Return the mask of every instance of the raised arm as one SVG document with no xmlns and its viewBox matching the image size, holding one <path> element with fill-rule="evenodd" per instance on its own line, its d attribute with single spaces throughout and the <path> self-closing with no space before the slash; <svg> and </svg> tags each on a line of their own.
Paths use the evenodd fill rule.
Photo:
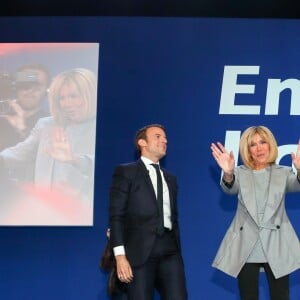
<svg viewBox="0 0 300 300">
<path fill-rule="evenodd" d="M 214 158 L 220 167 L 223 171 L 223 177 L 226 182 L 231 182 L 233 179 L 233 177 L 235 162 L 234 156 L 232 151 L 228 152 L 225 148 L 222 143 L 218 142 L 216 143 L 212 143 L 211 146 L 212 154 Z"/>
<path fill-rule="evenodd" d="M 292 152 L 291 155 L 291 157 L 293 164 L 295 167 L 297 171 L 298 178 L 300 178 L 300 139 L 298 142 L 297 149 L 296 153 Z"/>
</svg>

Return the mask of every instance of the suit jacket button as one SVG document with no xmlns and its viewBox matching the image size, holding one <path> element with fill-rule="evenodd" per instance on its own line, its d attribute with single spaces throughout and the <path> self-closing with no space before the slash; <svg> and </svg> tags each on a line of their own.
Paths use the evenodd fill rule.
<svg viewBox="0 0 300 300">
<path fill-rule="evenodd" d="M 280 226 L 278 225 L 275 226 L 277 227 L 275 228 L 280 229 Z"/>
<path fill-rule="evenodd" d="M 243 226 L 241 226 L 240 229 L 241 232 L 243 230 Z"/>
</svg>

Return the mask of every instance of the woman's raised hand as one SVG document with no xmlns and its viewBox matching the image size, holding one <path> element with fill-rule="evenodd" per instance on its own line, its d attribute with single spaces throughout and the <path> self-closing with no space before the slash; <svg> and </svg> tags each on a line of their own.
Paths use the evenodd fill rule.
<svg viewBox="0 0 300 300">
<path fill-rule="evenodd" d="M 228 153 L 224 146 L 219 142 L 215 143 L 212 143 L 211 146 L 212 154 L 214 158 L 218 164 L 225 174 L 233 174 L 234 170 L 235 162 L 234 156 L 232 151 L 229 152 L 231 153 Z"/>
</svg>

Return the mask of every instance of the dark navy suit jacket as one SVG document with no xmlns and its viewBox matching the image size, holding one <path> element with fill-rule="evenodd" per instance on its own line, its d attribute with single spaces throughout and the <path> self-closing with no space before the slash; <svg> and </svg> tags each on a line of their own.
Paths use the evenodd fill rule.
<svg viewBox="0 0 300 300">
<path fill-rule="evenodd" d="M 159 219 L 158 205 L 154 189 L 147 169 L 141 159 L 132 163 L 117 166 L 114 172 L 112 182 L 110 193 L 110 217 L 111 239 L 112 247 L 124 245 L 127 258 L 132 266 L 136 267 L 143 264 L 149 256 L 157 235 L 157 230 Z M 177 182 L 175 177 L 163 169 L 163 174 L 169 189 L 172 225 L 177 241 L 180 250 L 180 243 L 178 225 L 177 200 Z"/>
</svg>

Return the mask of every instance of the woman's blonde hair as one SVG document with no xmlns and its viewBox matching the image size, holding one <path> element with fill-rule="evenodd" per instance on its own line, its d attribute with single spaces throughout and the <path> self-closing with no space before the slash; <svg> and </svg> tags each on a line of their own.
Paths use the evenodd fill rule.
<svg viewBox="0 0 300 300">
<path fill-rule="evenodd" d="M 255 134 L 259 134 L 261 137 L 263 139 L 269 144 L 270 148 L 270 152 L 268 160 L 268 163 L 273 164 L 274 164 L 276 160 L 278 155 L 278 151 L 277 142 L 274 136 L 270 130 L 267 127 L 263 126 L 253 126 L 248 128 L 243 132 L 243 133 L 240 140 L 240 155 L 243 162 L 246 166 L 252 169 L 254 169 L 255 165 L 252 157 L 250 153 L 249 148 L 253 140 Z"/>
<path fill-rule="evenodd" d="M 81 68 L 75 68 L 60 73 L 54 78 L 49 88 L 49 97 L 50 109 L 51 113 L 54 118 L 59 124 L 64 125 L 66 121 L 60 106 L 60 92 L 63 86 L 71 84 L 74 84 L 77 88 L 85 103 L 86 107 L 86 119 L 90 118 L 96 115 L 97 97 L 97 82 L 95 74 L 91 71 L 87 69 Z"/>
</svg>

